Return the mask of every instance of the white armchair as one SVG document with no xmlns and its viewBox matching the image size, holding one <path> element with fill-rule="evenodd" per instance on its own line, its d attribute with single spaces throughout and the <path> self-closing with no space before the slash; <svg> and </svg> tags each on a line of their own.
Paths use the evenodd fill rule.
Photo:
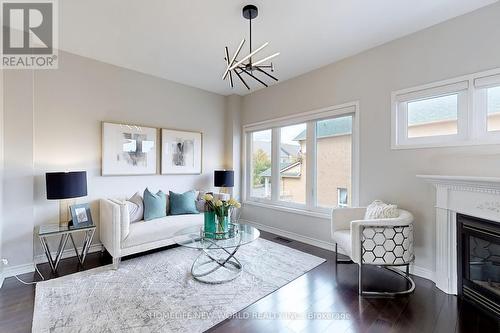
<svg viewBox="0 0 500 333">
<path fill-rule="evenodd" d="M 353 262 L 359 264 L 359 295 L 366 295 L 391 296 L 406 294 L 413 292 L 415 285 L 409 274 L 409 264 L 414 260 L 413 237 L 413 215 L 407 211 L 399 209 L 399 216 L 395 218 L 364 220 L 366 208 L 339 208 L 333 210 L 331 227 L 332 237 L 335 243 L 336 263 L 338 246 L 348 255 Z M 404 277 L 411 286 L 406 290 L 398 292 L 369 291 L 363 291 L 362 280 L 362 271 L 363 265 L 373 265 L 385 268 Z M 391 268 L 398 266 L 406 266 L 406 274 L 400 270 Z"/>
</svg>

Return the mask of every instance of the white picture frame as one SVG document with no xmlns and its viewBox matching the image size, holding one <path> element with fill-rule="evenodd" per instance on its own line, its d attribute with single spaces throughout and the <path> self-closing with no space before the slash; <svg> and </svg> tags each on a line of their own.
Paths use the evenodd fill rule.
<svg viewBox="0 0 500 333">
<path fill-rule="evenodd" d="M 161 174 L 202 174 L 202 132 L 185 131 L 166 129 L 161 129 L 161 141 L 162 145 L 161 152 Z"/>
<path fill-rule="evenodd" d="M 157 174 L 158 136 L 158 129 L 144 126 L 103 122 L 102 125 L 102 154 L 101 173 L 103 176 L 146 175 L 152 175 Z"/>
</svg>

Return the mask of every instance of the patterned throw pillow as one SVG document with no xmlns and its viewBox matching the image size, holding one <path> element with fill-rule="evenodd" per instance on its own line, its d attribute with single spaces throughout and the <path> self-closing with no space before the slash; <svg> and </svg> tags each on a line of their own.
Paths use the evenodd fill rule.
<svg viewBox="0 0 500 333">
<path fill-rule="evenodd" d="M 375 200 L 367 207 L 365 215 L 365 220 L 379 219 L 392 218 L 396 218 L 399 216 L 399 212 L 397 206 L 392 204 L 387 204 L 379 200 Z"/>
<path fill-rule="evenodd" d="M 137 192 L 129 199 L 124 202 L 127 206 L 129 214 L 130 222 L 130 223 L 137 222 L 143 220 L 144 212 L 144 205 L 142 196 Z"/>
</svg>

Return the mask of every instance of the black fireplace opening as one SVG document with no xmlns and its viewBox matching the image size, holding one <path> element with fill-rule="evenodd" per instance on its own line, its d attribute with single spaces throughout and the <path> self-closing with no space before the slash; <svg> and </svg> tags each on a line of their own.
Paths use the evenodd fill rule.
<svg viewBox="0 0 500 333">
<path fill-rule="evenodd" d="M 500 319 L 500 223 L 466 215 L 461 214 L 457 214 L 458 278 L 458 292 L 460 297 L 475 304 Z"/>
</svg>

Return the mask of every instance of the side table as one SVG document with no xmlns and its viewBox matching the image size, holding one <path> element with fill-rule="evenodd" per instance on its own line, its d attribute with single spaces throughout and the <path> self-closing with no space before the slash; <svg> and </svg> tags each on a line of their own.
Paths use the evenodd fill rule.
<svg viewBox="0 0 500 333">
<path fill-rule="evenodd" d="M 39 239 L 53 273 L 56 273 L 58 265 L 60 261 L 69 237 L 70 238 L 77 257 L 81 265 L 83 265 L 91 244 L 96 229 L 96 225 L 81 226 L 77 227 L 69 226 L 61 226 L 58 224 L 52 224 L 48 225 L 42 225 L 36 228 L 35 232 Z M 52 257 L 47 239 L 52 236 L 60 237 L 57 253 L 55 258 Z M 75 233 L 84 233 L 84 239 L 81 253 L 78 252 L 73 235 Z"/>
</svg>

